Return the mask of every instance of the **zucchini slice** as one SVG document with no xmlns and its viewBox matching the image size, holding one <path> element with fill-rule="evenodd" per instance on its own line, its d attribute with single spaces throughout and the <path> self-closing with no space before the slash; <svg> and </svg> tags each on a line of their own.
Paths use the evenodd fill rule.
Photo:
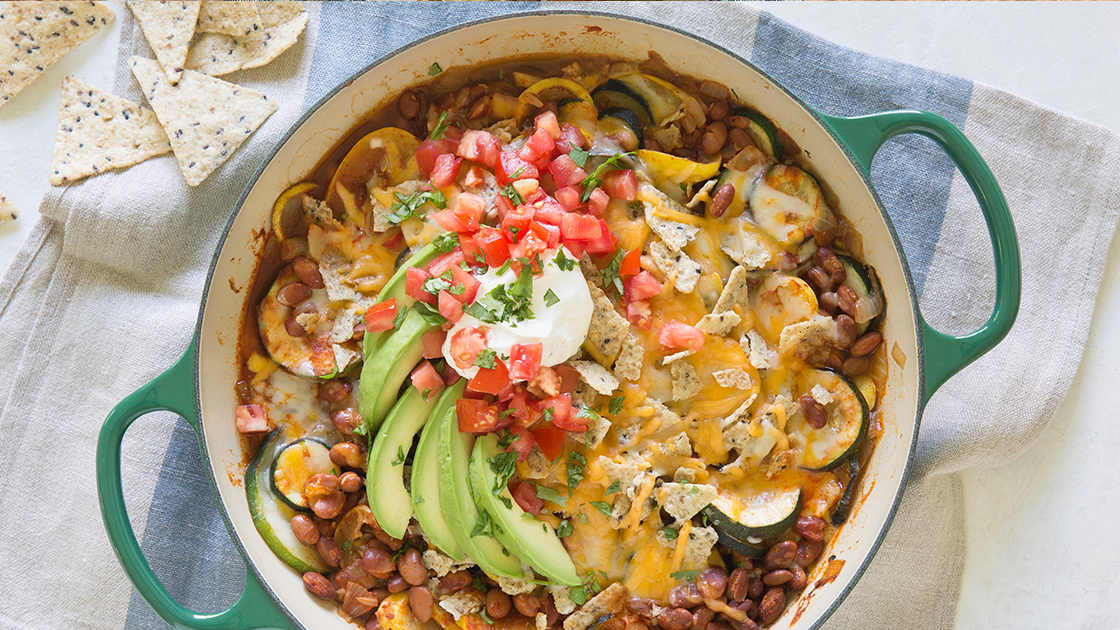
<svg viewBox="0 0 1120 630">
<path fill-rule="evenodd" d="M 264 442 L 245 470 L 245 484 L 248 507 L 256 529 L 270 549 L 283 561 L 301 574 L 309 571 L 322 572 L 329 570 L 315 548 L 306 546 L 299 542 L 291 527 L 291 518 L 297 513 L 285 504 L 278 501 L 272 491 L 269 476 L 273 461 L 278 453 L 287 443 L 282 429 L 277 429 Z"/>
<path fill-rule="evenodd" d="M 749 123 L 745 130 L 755 143 L 758 148 L 781 163 L 783 156 L 782 147 L 776 128 L 770 120 L 758 111 L 745 107 L 741 107 L 734 110 L 734 115 L 741 116 L 747 119 Z"/>
<path fill-rule="evenodd" d="M 287 285 L 300 282 L 290 264 L 281 269 L 269 291 L 261 301 L 257 313 L 258 329 L 264 348 L 275 362 L 292 374 L 309 379 L 322 380 L 332 378 L 357 364 L 359 357 L 357 353 L 359 346 L 357 341 L 349 340 L 339 345 L 355 352 L 353 359 L 345 365 L 338 365 L 330 343 L 317 343 L 310 333 L 297 337 L 290 335 L 285 325 L 294 308 L 280 303 L 278 295 L 281 289 Z M 310 304 L 320 313 L 332 313 L 331 302 L 325 289 L 313 289 L 309 298 L 299 305 Z"/>
<path fill-rule="evenodd" d="M 331 472 L 337 468 L 329 458 L 330 447 L 322 441 L 312 438 L 305 438 L 294 441 L 279 448 L 269 468 L 269 477 L 272 490 L 276 498 L 291 508 L 298 511 L 310 511 L 302 492 L 308 479 L 316 474 Z"/>
<path fill-rule="evenodd" d="M 612 107 L 605 110 L 599 115 L 598 122 L 600 130 L 619 139 L 620 148 L 627 152 L 644 148 L 644 133 L 640 117 L 633 111 L 623 107 Z"/>
<path fill-rule="evenodd" d="M 639 118 L 643 127 L 653 126 L 653 117 L 648 106 L 642 98 L 635 93 L 625 84 L 613 78 L 593 91 L 592 98 L 597 109 L 602 112 L 612 108 L 622 108 L 634 112 Z"/>
<path fill-rule="evenodd" d="M 617 77 L 614 82 L 620 83 L 626 87 L 626 91 L 635 96 L 645 104 L 651 116 L 654 127 L 663 127 L 669 123 L 680 118 L 684 115 L 685 100 L 684 94 L 674 85 L 664 80 L 654 76 L 635 72 Z"/>
<path fill-rule="evenodd" d="M 861 335 L 868 330 L 877 328 L 885 312 L 885 302 L 880 281 L 873 268 L 864 265 L 848 256 L 837 254 L 838 258 L 845 268 L 846 276 L 843 284 L 852 289 L 857 297 L 857 332 Z"/>
<path fill-rule="evenodd" d="M 856 453 L 866 434 L 869 422 L 868 406 L 858 388 L 844 376 L 830 370 L 807 369 L 798 374 L 797 395 L 812 394 L 813 389 L 818 385 L 824 389 L 833 400 L 825 405 L 828 417 L 827 424 L 820 429 L 815 429 L 806 422 L 803 414 L 796 414 L 789 422 L 787 433 L 800 435 L 805 446 L 798 459 L 798 465 L 808 470 L 830 470 L 841 465 Z"/>
<path fill-rule="evenodd" d="M 727 538 L 733 540 L 733 544 L 724 543 L 729 547 L 748 555 L 756 550 L 764 552 L 759 543 L 788 529 L 796 520 L 800 512 L 802 492 L 800 488 L 761 492 L 750 496 L 722 493 L 701 511 L 723 540 Z M 743 551 L 738 548 L 746 546 L 747 550 Z"/>
</svg>

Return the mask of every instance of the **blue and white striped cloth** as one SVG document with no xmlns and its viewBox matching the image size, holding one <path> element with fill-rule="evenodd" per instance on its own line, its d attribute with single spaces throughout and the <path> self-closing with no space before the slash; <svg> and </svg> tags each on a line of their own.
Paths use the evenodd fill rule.
<svg viewBox="0 0 1120 630">
<path fill-rule="evenodd" d="M 0 285 L 0 536 L 0 628 L 166 628 L 125 579 L 102 530 L 94 485 L 93 456 L 98 428 L 114 404 L 172 364 L 189 342 L 212 253 L 231 208 L 261 158 L 309 105 L 368 62 L 421 36 L 473 19 L 519 11 L 588 8 L 586 4 L 511 2 L 417 3 L 309 3 L 311 21 L 300 43 L 268 66 L 227 77 L 276 98 L 281 107 L 230 160 L 198 188 L 187 189 L 170 155 L 49 193 L 41 206 L 43 218 Z M 996 350 L 947 384 L 931 402 L 924 417 L 916 472 L 894 526 L 871 568 L 826 627 L 849 628 L 952 627 L 964 554 L 959 469 L 1005 463 L 1025 449 L 1051 418 L 1076 371 L 1120 206 L 1116 166 L 1120 161 L 1120 139 L 1101 129 L 967 80 L 856 52 L 807 34 L 749 6 L 733 3 L 596 3 L 594 10 L 639 15 L 707 38 L 749 59 L 812 106 L 828 114 L 855 115 L 908 107 L 934 111 L 964 129 L 1003 184 L 1018 227 L 1024 265 L 1023 304 L 1016 328 Z M 238 597 L 244 568 L 220 517 L 200 462 L 195 436 L 185 422 L 167 414 L 153 414 L 138 421 L 125 440 L 124 487 L 134 529 L 153 569 L 180 603 L 199 611 L 219 611 Z M 947 332 L 965 332 L 987 319 L 994 286 L 987 234 L 968 188 L 940 148 L 914 136 L 892 140 L 873 163 L 873 181 L 902 239 L 927 318 Z M 114 93 L 141 100 L 125 62 L 131 54 L 151 55 L 130 14 L 125 13 Z M 1053 321 L 1061 321 L 1064 335 L 1053 335 Z"/>
</svg>

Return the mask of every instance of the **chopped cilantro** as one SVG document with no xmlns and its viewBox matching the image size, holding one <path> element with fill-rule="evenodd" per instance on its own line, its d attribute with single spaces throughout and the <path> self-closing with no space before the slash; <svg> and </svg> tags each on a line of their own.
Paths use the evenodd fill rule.
<svg viewBox="0 0 1120 630">
<path fill-rule="evenodd" d="M 480 515 L 475 525 L 470 534 L 471 537 L 483 535 L 489 533 L 491 530 L 491 520 L 488 511 L 484 510 L 480 510 Z"/>
<path fill-rule="evenodd" d="M 449 293 L 454 296 L 459 296 L 463 294 L 466 289 L 464 285 L 460 284 L 456 284 L 451 286 L 448 290 Z"/>
<path fill-rule="evenodd" d="M 635 210 L 639 210 L 643 209 L 643 202 L 635 200 L 629 203 L 628 206 L 631 209 Z"/>
<path fill-rule="evenodd" d="M 699 491 L 699 487 L 694 485 L 693 485 L 690 492 L 690 496 L 695 496 L 697 495 Z"/>
<path fill-rule="evenodd" d="M 516 458 L 516 454 L 511 452 L 501 452 L 487 460 L 491 469 L 496 476 L 492 490 L 493 495 L 498 495 L 501 491 L 505 489 L 508 482 L 515 470 Z"/>
<path fill-rule="evenodd" d="M 731 93 L 734 97 L 736 101 L 740 101 L 740 99 L 738 95 L 734 89 L 730 89 Z"/>
<path fill-rule="evenodd" d="M 568 455 L 567 470 L 568 477 L 567 484 L 569 491 L 569 498 L 575 489 L 582 480 L 584 476 L 584 467 L 587 463 L 586 459 L 582 454 L 573 451 Z"/>
<path fill-rule="evenodd" d="M 689 581 L 689 582 L 693 581 L 696 577 L 703 569 L 696 569 L 698 570 L 684 571 L 679 571 L 670 573 L 670 577 L 674 579 Z"/>
<path fill-rule="evenodd" d="M 600 273 L 604 287 L 614 287 L 621 296 L 624 292 L 624 288 L 623 283 L 619 274 L 621 264 L 626 254 L 625 251 L 620 250 L 609 262 L 605 268 Z"/>
<path fill-rule="evenodd" d="M 447 118 L 447 110 L 441 113 L 441 114 L 429 137 L 433 140 L 438 140 L 443 138 L 446 131 L 450 125 L 450 121 Z"/>
<path fill-rule="evenodd" d="M 438 295 L 440 291 L 448 290 L 452 287 L 449 281 L 441 277 L 433 277 L 424 281 L 422 285 L 423 290 L 434 295 Z"/>
<path fill-rule="evenodd" d="M 403 464 L 405 460 L 406 456 L 402 446 L 398 446 L 398 451 L 397 458 L 390 463 L 394 466 L 397 466 Z"/>
<path fill-rule="evenodd" d="M 567 499 L 554 489 L 534 483 L 536 490 L 536 496 L 540 499 L 554 503 L 563 508 L 566 507 Z"/>
<path fill-rule="evenodd" d="M 347 551 L 351 548 L 352 544 L 352 541 L 348 540 L 342 544 L 341 548 L 343 551 Z"/>
<path fill-rule="evenodd" d="M 401 306 L 393 320 L 393 329 L 399 329 L 404 320 L 409 308 Z"/>
<path fill-rule="evenodd" d="M 600 512 L 603 516 L 610 516 L 611 512 L 611 507 L 608 503 L 600 501 L 590 502 L 589 504 Z"/>
<path fill-rule="evenodd" d="M 616 480 L 607 489 L 605 494 L 612 494 L 620 492 L 621 490 L 620 482 Z"/>
<path fill-rule="evenodd" d="M 449 252 L 459 244 L 459 238 L 457 234 L 453 232 L 448 232 L 435 237 L 431 242 L 440 253 L 445 253 Z"/>
<path fill-rule="evenodd" d="M 598 413 L 593 409 L 585 404 L 581 404 L 578 412 L 576 417 L 581 418 L 587 418 L 591 420 L 596 420 L 600 417 Z"/>
<path fill-rule="evenodd" d="M 512 408 L 508 408 L 498 413 L 498 419 L 505 419 L 511 416 L 516 410 Z"/>
<path fill-rule="evenodd" d="M 676 540 L 679 534 L 678 530 L 670 528 L 665 528 L 662 532 L 666 540 L 671 541 Z"/>
<path fill-rule="evenodd" d="M 546 421 L 551 422 L 554 416 L 554 410 L 552 406 L 542 409 L 542 416 Z"/>
<path fill-rule="evenodd" d="M 438 62 L 434 62 L 428 69 L 428 76 L 435 76 L 441 73 L 442 69 Z"/>
<path fill-rule="evenodd" d="M 440 210 L 446 208 L 446 198 L 438 189 L 429 191 L 418 191 L 406 196 L 398 192 L 394 193 L 396 200 L 390 207 L 391 213 L 385 216 L 391 224 L 398 224 L 412 216 L 426 203 L 431 203 Z"/>
<path fill-rule="evenodd" d="M 576 587 L 572 587 L 568 596 L 570 600 L 579 606 L 581 606 L 587 601 L 587 594 L 585 586 L 578 586 Z"/>
<path fill-rule="evenodd" d="M 495 351 L 492 349 L 487 347 L 480 350 L 475 359 L 472 365 L 487 369 L 495 369 L 497 356 Z"/>
<path fill-rule="evenodd" d="M 499 448 L 506 449 L 510 447 L 514 441 L 516 441 L 519 437 L 518 435 L 507 430 L 506 434 L 499 439 L 498 444 Z"/>
<path fill-rule="evenodd" d="M 428 387 L 421 391 L 423 401 L 424 400 L 427 401 L 434 390 L 434 387 Z"/>
<path fill-rule="evenodd" d="M 575 267 L 576 261 L 566 256 L 564 248 L 559 248 L 552 262 L 562 271 L 570 271 Z"/>
<path fill-rule="evenodd" d="M 569 521 L 567 519 L 563 519 L 559 524 L 556 530 L 557 536 L 560 538 L 564 538 L 572 534 L 573 528 Z"/>
<path fill-rule="evenodd" d="M 618 415 L 622 411 L 625 400 L 625 396 L 619 396 L 614 398 L 610 399 L 608 406 L 609 413 L 612 415 Z"/>
<path fill-rule="evenodd" d="M 602 181 L 602 176 L 606 170 L 611 169 L 624 168 L 617 163 L 624 157 L 632 155 L 632 152 L 613 154 L 590 174 L 586 176 L 582 183 L 585 189 L 580 198 L 581 202 L 588 202 L 594 189 L 601 185 Z"/>
<path fill-rule="evenodd" d="M 571 148 L 568 154 L 571 159 L 581 168 L 585 167 L 590 154 L 590 152 L 579 147 L 569 141 Z"/>
<path fill-rule="evenodd" d="M 413 307 L 430 325 L 440 325 L 448 321 L 434 307 L 424 302 L 416 301 Z"/>
<path fill-rule="evenodd" d="M 513 204 L 517 205 L 524 204 L 525 202 L 524 198 L 519 194 L 512 184 L 509 184 L 502 188 L 501 187 L 499 194 L 510 200 Z"/>
<path fill-rule="evenodd" d="M 512 502 L 510 498 L 503 496 L 498 496 L 498 498 L 505 506 L 507 510 L 512 510 Z"/>
<path fill-rule="evenodd" d="M 544 299 L 546 306 L 550 307 L 555 305 L 561 301 L 556 295 L 550 287 L 544 295 Z"/>
<path fill-rule="evenodd" d="M 497 268 L 496 274 L 499 275 L 503 274 L 510 269 L 511 265 L 515 261 L 511 258 L 503 262 L 502 265 Z"/>
</svg>

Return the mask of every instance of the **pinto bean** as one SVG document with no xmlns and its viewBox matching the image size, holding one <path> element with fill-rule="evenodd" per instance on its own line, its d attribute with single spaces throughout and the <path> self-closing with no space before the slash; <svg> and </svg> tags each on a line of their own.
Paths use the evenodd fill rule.
<svg viewBox="0 0 1120 630">
<path fill-rule="evenodd" d="M 823 551 L 823 542 L 809 539 L 803 539 L 798 546 L 795 559 L 795 564 L 803 569 L 807 569 L 820 556 Z"/>
<path fill-rule="evenodd" d="M 472 582 L 472 577 L 466 569 L 446 574 L 438 580 L 438 589 L 441 594 L 453 594 L 464 588 Z"/>
<path fill-rule="evenodd" d="M 833 287 L 832 275 L 822 267 L 818 266 L 813 266 L 807 273 L 807 280 L 819 294 L 825 293 L 831 291 Z"/>
<path fill-rule="evenodd" d="M 692 626 L 693 630 L 706 630 L 710 622 L 714 620 L 715 612 L 711 609 L 707 607 L 701 607 L 696 609 L 692 616 Z"/>
<path fill-rule="evenodd" d="M 701 604 L 703 600 L 695 584 L 690 583 L 683 586 L 677 586 L 670 590 L 669 597 L 670 607 L 689 608 Z"/>
<path fill-rule="evenodd" d="M 764 566 L 769 571 L 788 568 L 793 562 L 796 556 L 797 544 L 792 541 L 784 540 L 773 545 L 768 551 L 764 560 Z"/>
<path fill-rule="evenodd" d="M 758 630 L 758 625 L 753 619 L 748 618 L 741 621 L 739 620 L 728 620 L 732 630 Z"/>
<path fill-rule="evenodd" d="M 735 195 L 735 189 L 733 184 L 729 182 L 720 186 L 713 195 L 708 205 L 708 214 L 713 218 L 720 218 L 724 214 L 731 203 Z"/>
<path fill-rule="evenodd" d="M 739 602 L 747 599 L 747 594 L 750 583 L 750 578 L 748 574 L 748 570 L 743 567 L 738 567 L 730 574 L 726 590 L 727 598 L 731 601 Z"/>
<path fill-rule="evenodd" d="M 729 131 L 728 140 L 737 151 L 748 146 L 755 146 L 752 138 L 741 128 L 733 128 Z"/>
<path fill-rule="evenodd" d="M 747 117 L 739 115 L 733 115 L 726 118 L 726 121 L 728 125 L 733 128 L 744 129 L 750 125 L 750 121 Z"/>
<path fill-rule="evenodd" d="M 300 281 L 312 289 L 317 289 L 324 288 L 325 285 L 317 263 L 305 256 L 300 256 L 293 259 L 292 266 L 293 271 Z"/>
<path fill-rule="evenodd" d="M 303 544 L 307 546 L 315 545 L 321 536 L 317 527 L 310 517 L 305 514 L 296 514 L 291 521 L 291 525 L 296 538 Z"/>
<path fill-rule="evenodd" d="M 844 363 L 842 371 L 845 375 L 851 378 L 865 374 L 868 370 L 870 366 L 870 357 L 865 356 L 863 357 L 849 357 Z"/>
<path fill-rule="evenodd" d="M 820 308 L 831 315 L 837 313 L 839 310 L 839 306 L 837 300 L 836 293 L 830 291 L 819 294 L 818 302 Z"/>
<path fill-rule="evenodd" d="M 798 400 L 806 420 L 814 429 L 820 429 L 827 425 L 828 416 L 825 407 L 818 402 L 810 394 L 803 394 Z"/>
<path fill-rule="evenodd" d="M 728 581 L 728 577 L 726 573 L 723 569 L 716 567 L 710 567 L 699 574 L 696 579 L 697 588 L 702 597 L 715 600 L 721 598 L 724 594 Z"/>
<path fill-rule="evenodd" d="M 399 575 L 393 575 L 388 578 L 386 586 L 391 594 L 402 592 L 409 589 L 410 585 Z"/>
<path fill-rule="evenodd" d="M 328 601 L 332 601 L 337 593 L 336 589 L 329 579 L 317 572 L 306 572 L 303 576 L 303 582 L 308 591 L 320 599 Z"/>
<path fill-rule="evenodd" d="M 348 471 L 339 476 L 339 482 L 340 488 L 343 492 L 352 493 L 359 491 L 363 485 L 363 481 L 361 477 L 352 471 Z"/>
<path fill-rule="evenodd" d="M 858 297 L 852 288 L 846 285 L 841 285 L 836 289 L 837 303 L 840 309 L 845 313 L 853 317 L 855 316 L 856 304 Z"/>
<path fill-rule="evenodd" d="M 488 95 L 484 95 L 472 104 L 469 109 L 467 115 L 467 119 L 474 120 L 480 118 L 489 113 L 491 108 L 492 98 Z"/>
<path fill-rule="evenodd" d="M 408 548 L 401 556 L 397 563 L 397 570 L 409 585 L 418 586 L 424 584 L 428 577 L 428 571 L 423 563 L 421 554 L 416 548 Z"/>
<path fill-rule="evenodd" d="M 775 587 L 768 590 L 764 596 L 759 606 L 759 620 L 764 624 L 769 624 L 776 620 L 781 614 L 784 609 L 786 601 L 784 589 L 780 587 Z"/>
<path fill-rule="evenodd" d="M 858 333 L 855 321 L 848 314 L 841 314 L 836 317 L 837 329 L 837 335 L 836 346 L 841 349 L 849 348 L 855 340 Z"/>
<path fill-rule="evenodd" d="M 324 519 L 329 520 L 336 518 L 341 512 L 346 500 L 345 494 L 336 491 L 327 495 L 311 500 L 310 505 L 313 513 L 317 516 Z"/>
<path fill-rule="evenodd" d="M 293 282 L 283 286 L 277 291 L 276 298 L 279 303 L 285 306 L 293 307 L 310 298 L 312 294 L 310 287 L 300 282 Z"/>
<path fill-rule="evenodd" d="M 338 546 L 335 542 L 333 538 L 324 536 L 319 539 L 316 545 L 318 553 L 327 565 L 333 568 L 339 568 L 341 559 L 341 552 Z"/>
<path fill-rule="evenodd" d="M 331 420 L 337 430 L 344 435 L 348 437 L 355 435 L 354 431 L 363 424 L 357 410 L 348 408 L 331 413 Z"/>
<path fill-rule="evenodd" d="M 710 120 L 723 120 L 730 112 L 730 106 L 726 100 L 720 100 L 713 103 L 708 110 L 707 115 Z"/>
<path fill-rule="evenodd" d="M 823 540 L 826 523 L 823 519 L 813 516 L 803 516 L 796 521 L 793 528 L 796 532 L 804 538 L 815 541 L 819 541 Z"/>
<path fill-rule="evenodd" d="M 345 380 L 339 379 L 331 379 L 319 385 L 316 396 L 321 401 L 333 403 L 341 402 L 349 396 L 353 389 L 353 384 Z"/>
<path fill-rule="evenodd" d="M 302 337 L 306 335 L 306 329 L 298 322 L 294 316 L 289 316 L 284 323 L 285 330 L 289 336 L 297 338 Z"/>
<path fill-rule="evenodd" d="M 520 593 L 512 596 L 512 603 L 515 609 L 522 615 L 529 618 L 533 618 L 540 609 L 540 600 L 534 595 L 530 593 Z"/>
<path fill-rule="evenodd" d="M 541 608 L 540 612 L 545 613 L 546 626 L 551 628 L 559 620 L 559 613 L 551 596 L 547 596 L 540 599 Z"/>
<path fill-rule="evenodd" d="M 748 589 L 748 597 L 753 600 L 761 597 L 765 589 L 765 586 L 759 578 L 751 578 L 751 580 Z"/>
<path fill-rule="evenodd" d="M 362 568 L 368 573 L 374 577 L 380 579 L 388 579 L 392 574 L 395 569 L 395 564 L 390 554 L 383 549 L 371 546 L 364 553 L 361 560 Z"/>
<path fill-rule="evenodd" d="M 397 102 L 397 107 L 398 113 L 407 120 L 413 120 L 419 113 L 421 106 L 420 100 L 414 91 L 409 90 L 403 93 L 399 98 Z"/>
<path fill-rule="evenodd" d="M 510 596 L 499 589 L 495 588 L 486 592 L 485 603 L 487 613 L 491 618 L 498 619 L 506 617 L 510 612 L 512 608 L 512 602 Z"/>
<path fill-rule="evenodd" d="M 626 602 L 625 606 L 627 610 L 644 618 L 649 619 L 653 618 L 653 602 L 648 599 L 637 597 L 632 597 Z"/>
<path fill-rule="evenodd" d="M 411 611 L 422 624 L 432 618 L 434 599 L 430 590 L 427 586 L 413 586 L 409 591 L 409 599 Z"/>
<path fill-rule="evenodd" d="M 362 456 L 361 450 L 359 446 L 352 442 L 341 442 L 331 447 L 329 454 L 331 462 L 341 467 L 361 468 L 365 460 Z"/>
<path fill-rule="evenodd" d="M 721 121 L 717 121 L 710 124 L 704 134 L 699 145 L 704 154 L 713 155 L 721 151 L 727 139 L 727 125 Z"/>
<path fill-rule="evenodd" d="M 673 608 L 666 608 L 661 611 L 658 616 L 658 622 L 663 630 L 690 630 L 693 620 L 692 615 L 687 609 L 679 607 Z"/>
<path fill-rule="evenodd" d="M 786 584 L 786 588 L 790 590 L 802 590 L 807 584 L 807 576 L 804 570 L 795 564 L 790 569 L 792 576 L 791 580 Z"/>
<path fill-rule="evenodd" d="M 793 578 L 793 574 L 787 569 L 778 569 L 765 574 L 762 578 L 763 583 L 768 586 L 778 586 L 787 583 Z"/>
<path fill-rule="evenodd" d="M 849 350 L 852 357 L 863 357 L 872 354 L 878 347 L 882 340 L 882 335 L 877 331 L 870 331 L 857 339 L 852 345 Z"/>
</svg>

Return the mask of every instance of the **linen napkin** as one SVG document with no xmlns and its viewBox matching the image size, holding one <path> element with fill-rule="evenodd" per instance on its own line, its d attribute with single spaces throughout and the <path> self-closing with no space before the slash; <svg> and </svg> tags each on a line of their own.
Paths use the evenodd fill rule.
<svg viewBox="0 0 1120 630">
<path fill-rule="evenodd" d="M 281 106 L 229 161 L 198 187 L 188 189 L 170 155 L 47 193 L 40 209 L 42 218 L 0 285 L 0 474 L 0 628 L 167 628 L 131 587 L 113 556 L 100 521 L 94 478 L 94 449 L 101 422 L 117 402 L 171 365 L 190 341 L 211 255 L 234 203 L 261 159 L 298 116 L 324 93 L 371 60 L 425 34 L 472 19 L 520 10 L 588 9 L 583 3 L 308 3 L 311 20 L 301 41 L 272 64 L 227 77 L 276 99 Z M 1016 327 L 1001 345 L 945 385 L 932 399 L 923 418 L 916 466 L 894 525 L 865 576 L 824 627 L 834 629 L 918 627 L 952 627 L 964 555 L 960 469 L 1003 464 L 1021 453 L 1045 427 L 1068 388 L 1081 357 L 1107 251 L 1120 213 L 1120 137 L 981 84 L 845 49 L 798 30 L 752 7 L 733 3 L 597 3 L 594 10 L 634 15 L 677 27 L 724 46 L 756 64 L 811 105 L 827 114 L 854 115 L 900 108 L 930 109 L 960 126 L 994 170 L 1011 205 L 1023 253 L 1023 301 Z M 238 597 L 244 569 L 210 495 L 193 434 L 184 421 L 169 414 L 151 414 L 138 421 L 125 439 L 122 469 L 129 515 L 150 564 L 179 602 L 200 611 L 219 611 Z M 939 329 L 959 333 L 976 328 L 989 314 L 994 289 L 987 233 L 970 191 L 941 150 L 922 138 L 904 136 L 883 146 L 871 176 L 903 241 L 926 317 Z M 113 92 L 137 101 L 142 97 L 125 64 L 129 56 L 152 54 L 126 11 Z M 1064 335 L 1052 335 L 1053 321 L 1063 321 Z"/>
</svg>

